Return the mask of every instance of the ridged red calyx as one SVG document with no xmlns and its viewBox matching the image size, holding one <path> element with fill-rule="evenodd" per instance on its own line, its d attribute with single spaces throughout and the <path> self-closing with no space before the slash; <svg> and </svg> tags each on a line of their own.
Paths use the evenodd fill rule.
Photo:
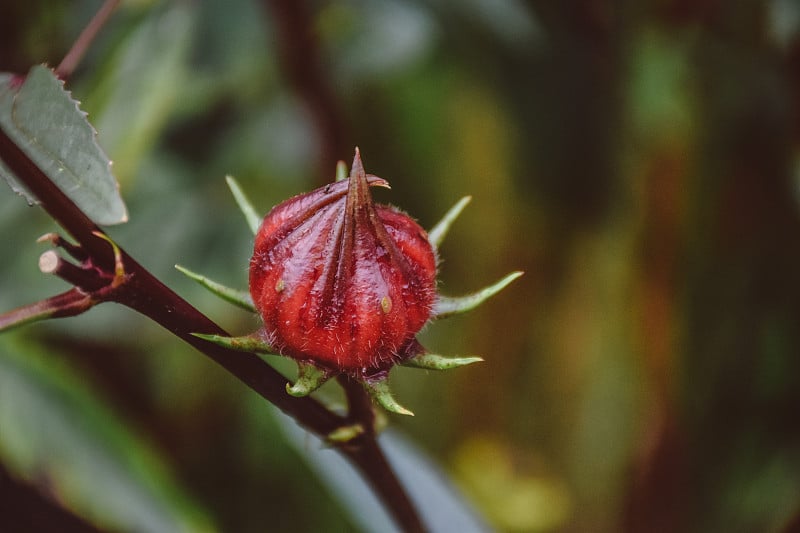
<svg viewBox="0 0 800 533">
<path fill-rule="evenodd" d="M 389 186 L 385 180 L 365 173 L 357 148 L 350 177 L 288 200 L 273 208 L 262 221 L 232 176 L 226 179 L 256 238 L 250 266 L 250 296 L 178 266 L 181 271 L 227 301 L 260 314 L 265 325 L 249 335 L 234 337 L 196 332 L 192 335 L 229 349 L 267 355 L 278 353 L 295 359 L 298 365 L 297 379 L 286 386 L 287 393 L 296 397 L 308 396 L 335 375 L 350 376 L 343 383 L 359 382 L 378 405 L 391 412 L 408 415 L 414 414 L 394 400 L 388 386 L 388 372 L 394 364 L 430 370 L 449 370 L 482 361 L 478 356 L 447 357 L 428 352 L 414 337 L 427 321 L 444 318 L 472 310 L 523 274 L 515 271 L 495 283 L 468 295 L 452 297 L 435 294 L 436 250 L 471 197 L 461 198 L 427 234 L 411 217 L 392 207 L 373 204 L 370 186 Z M 327 437 L 333 442 L 343 442 L 366 429 L 359 424 L 340 428 Z M 336 175 L 345 174 L 341 161 Z"/>
<path fill-rule="evenodd" d="M 393 207 L 373 204 L 370 186 L 389 186 L 385 180 L 365 173 L 357 149 L 349 178 L 292 198 L 276 206 L 264 219 L 257 234 L 250 269 L 250 294 L 262 318 L 268 342 L 283 354 L 332 372 L 364 377 L 379 374 L 404 359 L 416 355 L 415 335 L 430 318 L 435 300 L 436 255 L 427 234 L 411 217 Z"/>
</svg>

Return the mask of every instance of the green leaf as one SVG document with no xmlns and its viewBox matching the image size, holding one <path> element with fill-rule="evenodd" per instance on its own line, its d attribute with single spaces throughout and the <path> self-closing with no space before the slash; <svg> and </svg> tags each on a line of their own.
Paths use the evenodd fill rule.
<svg viewBox="0 0 800 533">
<path fill-rule="evenodd" d="M 4 163 L 0 157 L 0 174 L 14 192 L 26 199 L 29 205 L 34 205 L 38 203 L 37 199 L 18 179 L 13 173 Z M 0 116 L 1 118 L 3 111 L 4 99 L 6 95 L 5 91 L 13 85 L 14 75 L 0 72 Z M 1 128 L 2 120 L 0 117 L 0 130 Z"/>
<path fill-rule="evenodd" d="M 127 211 L 119 192 L 118 185 L 110 170 L 111 162 L 96 141 L 96 133 L 75 101 L 49 68 L 41 65 L 32 68 L 22 84 L 18 85 L 14 77 L 8 74 L 0 74 L 0 128 L 76 205 L 98 224 L 109 225 L 127 221 Z M 24 194 L 31 203 L 31 198 L 6 166 L 0 172 L 16 192 Z"/>
<path fill-rule="evenodd" d="M 108 408 L 102 398 L 89 389 L 85 378 L 75 374 L 55 355 L 46 354 L 12 335 L 4 335 L 0 341 L 0 460 L 17 476 L 33 483 L 45 481 L 44 489 L 66 507 L 103 530 L 120 531 L 206 532 L 215 530 L 211 520 L 180 486 L 161 457 L 140 436 L 121 421 L 119 415 Z"/>
</svg>

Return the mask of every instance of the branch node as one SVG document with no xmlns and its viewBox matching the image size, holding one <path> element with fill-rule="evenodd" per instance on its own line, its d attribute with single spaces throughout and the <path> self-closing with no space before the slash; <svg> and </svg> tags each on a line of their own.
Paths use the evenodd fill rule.
<svg viewBox="0 0 800 533">
<path fill-rule="evenodd" d="M 107 278 L 103 278 L 94 269 L 77 266 L 65 260 L 52 250 L 49 250 L 40 255 L 38 264 L 40 271 L 45 274 L 56 275 L 67 282 L 86 293 L 93 293 L 107 284 Z"/>
<path fill-rule="evenodd" d="M 37 239 L 36 243 L 50 243 L 51 246 L 64 249 L 68 254 L 78 261 L 83 262 L 88 259 L 88 254 L 80 246 L 73 244 L 56 233 L 52 232 L 43 235 Z"/>
<path fill-rule="evenodd" d="M 112 280 L 110 285 L 111 289 L 115 289 L 122 285 L 127 279 L 121 250 L 113 240 L 105 234 L 99 231 L 93 231 L 92 234 L 101 239 L 106 241 L 111 245 L 114 255 L 114 271 Z"/>
</svg>

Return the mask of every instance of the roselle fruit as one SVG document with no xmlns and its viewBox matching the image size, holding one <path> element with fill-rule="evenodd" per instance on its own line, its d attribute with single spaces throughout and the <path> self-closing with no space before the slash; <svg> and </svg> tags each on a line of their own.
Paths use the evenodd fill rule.
<svg viewBox="0 0 800 533">
<path fill-rule="evenodd" d="M 357 148 L 349 177 L 310 192 L 298 195 L 276 206 L 261 220 L 233 178 L 226 178 L 256 237 L 250 268 L 250 297 L 179 266 L 180 270 L 225 300 L 260 314 L 264 326 L 249 335 L 234 337 L 197 333 L 193 335 L 229 349 L 262 354 L 280 354 L 294 359 L 299 367 L 296 381 L 285 386 L 289 395 L 308 396 L 333 376 L 344 375 L 363 385 L 374 401 L 390 412 L 409 415 L 413 413 L 393 399 L 388 386 L 388 373 L 394 364 L 431 370 L 448 370 L 483 360 L 477 356 L 447 357 L 430 353 L 414 338 L 426 322 L 472 310 L 523 274 L 515 271 L 489 287 L 461 297 L 449 297 L 436 294 L 436 250 L 470 198 L 461 198 L 427 234 L 410 216 L 393 207 L 373 204 L 371 186 L 389 187 L 385 180 L 365 173 Z M 333 441 L 343 436 L 330 436 Z"/>
<path fill-rule="evenodd" d="M 436 297 L 436 255 L 425 231 L 408 215 L 393 207 L 373 204 L 370 186 L 389 186 L 385 180 L 366 174 L 357 149 L 349 178 L 292 198 L 278 205 L 267 214 L 257 233 L 250 268 L 250 292 L 255 306 L 262 318 L 267 342 L 282 354 L 333 373 L 343 373 L 360 378 L 377 375 L 405 359 L 418 354 L 415 336 L 431 316 Z"/>
</svg>

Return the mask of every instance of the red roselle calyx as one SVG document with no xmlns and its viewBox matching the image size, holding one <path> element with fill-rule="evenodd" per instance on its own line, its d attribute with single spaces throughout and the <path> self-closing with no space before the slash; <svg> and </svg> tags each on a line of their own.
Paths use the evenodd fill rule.
<svg viewBox="0 0 800 533">
<path fill-rule="evenodd" d="M 447 370 L 483 360 L 479 356 L 449 357 L 428 353 L 414 338 L 425 322 L 472 310 L 522 274 L 514 271 L 494 284 L 463 297 L 448 297 L 435 294 L 436 249 L 457 217 L 469 201 L 469 196 L 460 200 L 428 234 L 406 214 L 394 208 L 373 203 L 369 186 L 389 186 L 385 180 L 365 173 L 357 148 L 350 177 L 288 200 L 275 207 L 261 222 L 233 178 L 227 181 L 257 237 L 250 267 L 250 298 L 179 266 L 180 270 L 226 300 L 260 313 L 265 326 L 254 334 L 238 337 L 194 333 L 199 337 L 231 349 L 266 354 L 278 352 L 298 361 L 298 377 L 294 384 L 286 384 L 289 395 L 307 396 L 333 375 L 346 374 L 361 383 L 379 405 L 397 414 L 413 414 L 394 400 L 388 388 L 388 370 L 395 364 L 434 370 Z"/>
<path fill-rule="evenodd" d="M 383 374 L 394 364 L 419 353 L 415 336 L 431 316 L 435 301 L 436 256 L 427 234 L 412 218 L 395 208 L 373 203 L 370 186 L 389 186 L 385 180 L 365 173 L 357 149 L 349 178 L 292 198 L 278 205 L 265 217 L 256 237 L 250 268 L 250 294 L 262 318 L 267 341 L 282 354 L 332 373 L 342 373 L 361 378 Z"/>
</svg>

